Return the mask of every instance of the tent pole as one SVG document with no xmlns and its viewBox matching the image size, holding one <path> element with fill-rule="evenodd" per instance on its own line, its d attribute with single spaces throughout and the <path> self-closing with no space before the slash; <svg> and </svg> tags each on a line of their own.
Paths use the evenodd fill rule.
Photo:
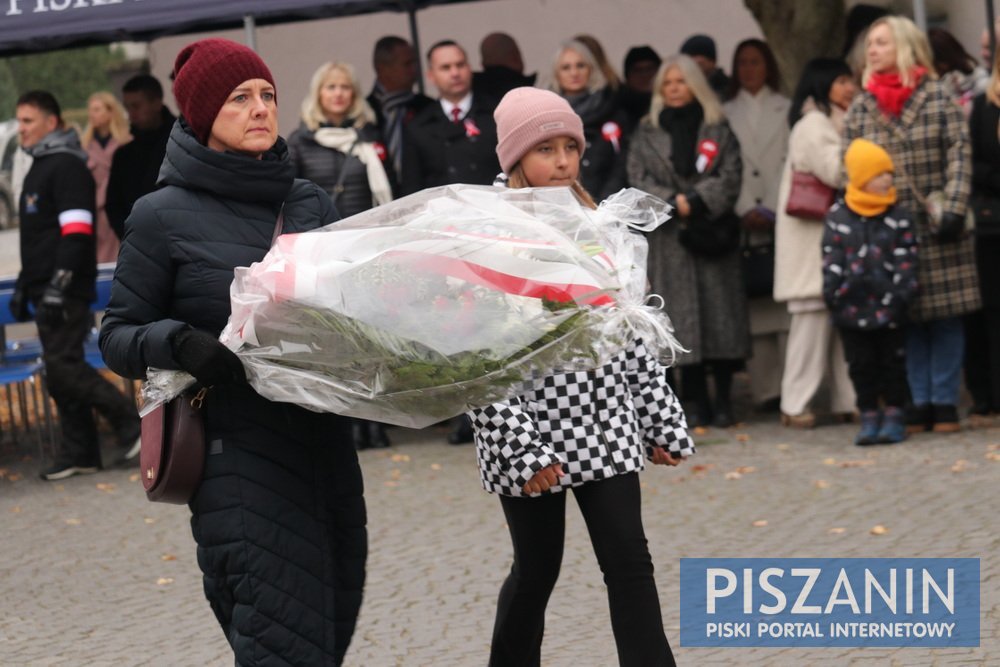
<svg viewBox="0 0 1000 667">
<path fill-rule="evenodd" d="M 249 48 L 257 52 L 256 35 L 256 25 L 254 16 L 249 14 L 244 16 L 244 26 L 246 38 L 246 43 Z"/>
<path fill-rule="evenodd" d="M 914 21 L 922 32 L 926 33 L 927 29 L 927 17 L 925 0 L 913 0 Z"/>
<path fill-rule="evenodd" d="M 986 10 L 987 20 L 986 24 L 989 37 L 989 44 L 991 57 L 991 61 L 985 64 L 990 71 L 992 71 L 996 56 L 997 41 L 996 30 L 996 23 L 993 0 L 986 0 Z"/>
<path fill-rule="evenodd" d="M 419 35 L 416 14 L 416 8 L 412 2 L 406 2 L 406 10 L 408 15 L 412 46 L 416 57 L 418 93 L 424 94 L 424 80 L 422 62 L 423 57 L 419 41 Z"/>
</svg>

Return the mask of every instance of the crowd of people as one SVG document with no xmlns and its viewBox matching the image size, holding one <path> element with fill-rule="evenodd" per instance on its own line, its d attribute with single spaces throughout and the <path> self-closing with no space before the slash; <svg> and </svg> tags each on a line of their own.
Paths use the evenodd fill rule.
<svg viewBox="0 0 1000 667">
<path fill-rule="evenodd" d="M 545 607 L 558 574 L 566 489 L 581 504 L 609 592 L 612 623 L 622 665 L 672 665 L 639 514 L 638 473 L 645 461 L 675 466 L 694 451 L 688 426 L 730 426 L 737 420 L 731 397 L 734 374 L 746 368 L 756 409 L 777 411 L 786 427 L 813 428 L 824 415 L 861 422 L 855 444 L 898 443 L 913 431 L 959 431 L 962 368 L 977 416 L 1000 412 L 1000 301 L 986 286 L 1000 265 L 1000 73 L 994 61 L 991 76 L 944 30 L 925 35 L 906 17 L 853 13 L 843 57 L 808 61 L 790 99 L 784 95 L 776 58 L 765 40 L 747 39 L 736 46 L 729 76 L 719 67 L 712 37 L 696 34 L 663 58 L 649 45 L 629 49 L 620 77 L 593 36 L 579 34 L 559 44 L 541 90 L 510 35 L 495 32 L 481 42 L 482 71 L 474 73 L 464 45 L 445 39 L 419 55 L 402 37 L 384 37 L 374 47 L 375 84 L 367 98 L 351 64 L 331 60 L 315 69 L 296 130 L 285 140 L 278 136 L 276 82 L 259 55 L 226 39 L 199 40 L 179 52 L 172 75 L 178 118 L 165 107 L 160 82 L 144 74 L 125 84 L 122 105 L 107 92 L 91 96 L 83 139 L 65 127 L 57 100 L 43 91 L 28 91 L 16 103 L 22 146 L 33 158 L 21 199 L 22 270 L 12 304 L 18 319 L 37 317 L 51 392 L 59 407 L 64 434 L 46 480 L 95 471 L 102 466 L 92 408 L 112 422 L 124 460 L 135 456 L 138 422 L 130 405 L 86 365 L 82 353 L 97 261 L 117 261 L 116 277 L 99 340 L 108 367 L 128 378 L 142 378 L 148 367 L 186 370 L 207 388 L 203 411 L 209 449 L 203 481 L 190 503 L 206 594 L 240 664 L 256 664 L 264 656 L 307 664 L 340 664 L 346 654 L 361 601 L 367 549 L 365 509 L 357 449 L 390 445 L 384 426 L 268 401 L 249 388 L 240 360 L 216 338 L 227 320 L 233 269 L 259 260 L 279 233 L 311 230 L 426 188 L 454 183 L 525 187 L 570 187 L 588 208 L 626 185 L 657 195 L 675 207 L 672 220 L 648 234 L 650 291 L 661 296 L 686 352 L 667 370 L 638 342 L 597 372 L 541 376 L 522 398 L 479 408 L 455 423 L 449 442 L 476 442 L 484 489 L 499 494 L 514 546 L 514 565 L 500 593 L 490 665 L 531 665 L 539 662 Z M 436 99 L 414 91 L 421 56 Z M 574 418 L 589 427 L 566 426 L 564 398 L 576 397 Z"/>
</svg>

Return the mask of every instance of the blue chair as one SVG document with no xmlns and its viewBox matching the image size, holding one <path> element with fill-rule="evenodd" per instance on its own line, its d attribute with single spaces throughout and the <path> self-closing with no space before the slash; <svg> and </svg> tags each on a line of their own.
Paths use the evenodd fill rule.
<svg viewBox="0 0 1000 667">
<path fill-rule="evenodd" d="M 5 391 L 12 438 L 17 442 L 19 430 L 27 431 L 32 421 L 29 417 L 29 401 L 34 415 L 34 428 L 38 441 L 40 453 L 44 455 L 44 444 L 53 440 L 52 413 L 46 392 L 42 391 L 40 399 L 35 384 L 42 381 L 41 347 L 37 339 L 9 342 L 6 335 L 6 327 L 15 323 L 9 306 L 14 290 L 15 278 L 0 278 L 0 385 Z M 20 416 L 21 430 L 17 427 Z M 17 407 L 15 408 L 15 394 L 17 398 Z M 48 432 L 46 438 L 43 428 Z"/>
</svg>

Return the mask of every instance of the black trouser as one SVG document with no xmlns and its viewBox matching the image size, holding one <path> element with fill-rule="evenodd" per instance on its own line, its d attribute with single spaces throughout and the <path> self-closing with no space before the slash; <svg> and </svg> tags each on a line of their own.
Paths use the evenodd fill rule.
<svg viewBox="0 0 1000 667">
<path fill-rule="evenodd" d="M 982 310 L 965 317 L 965 369 L 966 383 L 973 398 L 974 407 L 1000 412 L 1000 310 Z"/>
<path fill-rule="evenodd" d="M 585 521 L 607 587 L 612 625 L 621 666 L 650 667 L 673 666 L 675 662 L 664 632 L 651 561 L 641 519 L 640 487 L 637 473 L 630 473 L 572 488 Z M 513 566 L 500 591 L 489 665 L 493 667 L 531 667 L 539 665 L 546 605 L 559 573 L 564 545 L 566 493 L 560 492 L 532 498 L 499 497 L 510 531 L 514 553 Z"/>
<path fill-rule="evenodd" d="M 94 322 L 88 303 L 80 299 L 67 298 L 65 308 L 67 320 L 55 326 L 39 322 L 37 326 L 42 349 L 48 390 L 58 409 L 62 435 L 61 443 L 56 446 L 56 458 L 62 462 L 84 465 L 100 465 L 100 449 L 93 412 L 95 408 L 110 422 L 119 438 L 137 430 L 139 421 L 135 404 L 89 365 L 84 358 L 84 342 Z"/>
<path fill-rule="evenodd" d="M 856 406 L 862 411 L 870 411 L 879 409 L 879 398 L 883 399 L 885 406 L 902 407 L 906 403 L 908 395 L 905 349 L 905 336 L 902 329 L 888 329 L 862 330 L 839 328 L 849 369 L 849 374 L 857 396 Z"/>
</svg>

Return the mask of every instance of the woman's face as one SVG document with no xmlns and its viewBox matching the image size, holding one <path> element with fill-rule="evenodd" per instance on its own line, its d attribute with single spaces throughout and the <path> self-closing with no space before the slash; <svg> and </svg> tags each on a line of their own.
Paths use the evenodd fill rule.
<svg viewBox="0 0 1000 667">
<path fill-rule="evenodd" d="M 844 110 L 846 110 L 850 105 L 857 92 L 857 87 L 854 78 L 849 75 L 842 75 L 837 77 L 831 86 L 828 97 L 830 103 Z"/>
<path fill-rule="evenodd" d="M 581 93 L 587 89 L 591 74 L 591 68 L 580 54 L 571 49 L 565 49 L 559 57 L 557 65 L 557 82 L 562 94 L 571 95 Z"/>
<path fill-rule="evenodd" d="M 688 86 L 681 70 L 677 67 L 672 67 L 665 72 L 661 86 L 661 94 L 663 98 L 665 107 L 677 108 L 682 107 L 690 103 L 694 100 L 694 95 Z"/>
<path fill-rule="evenodd" d="M 100 130 L 105 130 L 109 127 L 111 120 L 111 111 L 104 102 L 98 99 L 94 99 L 89 102 L 88 107 L 88 122 L 94 128 Z"/>
<path fill-rule="evenodd" d="M 210 149 L 222 152 L 228 151 L 255 157 L 259 157 L 274 145 L 278 137 L 277 124 L 276 96 L 274 87 L 264 79 L 252 79 L 242 83 L 231 92 L 215 118 L 207 144 Z"/>
<path fill-rule="evenodd" d="M 868 33 L 866 41 L 866 61 L 871 70 L 878 73 L 888 73 L 897 70 L 897 48 L 891 30 L 888 25 L 883 23 L 871 28 Z"/>
<path fill-rule="evenodd" d="M 582 149 L 577 140 L 566 135 L 539 142 L 521 158 L 520 165 L 526 179 L 531 187 L 571 186 L 578 177 Z"/>
<path fill-rule="evenodd" d="M 745 46 L 738 54 L 736 60 L 736 75 L 739 86 L 754 95 L 765 86 L 768 72 L 766 60 L 758 48 L 751 46 Z"/>
<path fill-rule="evenodd" d="M 324 80 L 319 92 L 319 101 L 323 114 L 330 120 L 336 122 L 342 121 L 354 102 L 354 91 L 349 77 L 342 70 L 332 70 Z"/>
</svg>

